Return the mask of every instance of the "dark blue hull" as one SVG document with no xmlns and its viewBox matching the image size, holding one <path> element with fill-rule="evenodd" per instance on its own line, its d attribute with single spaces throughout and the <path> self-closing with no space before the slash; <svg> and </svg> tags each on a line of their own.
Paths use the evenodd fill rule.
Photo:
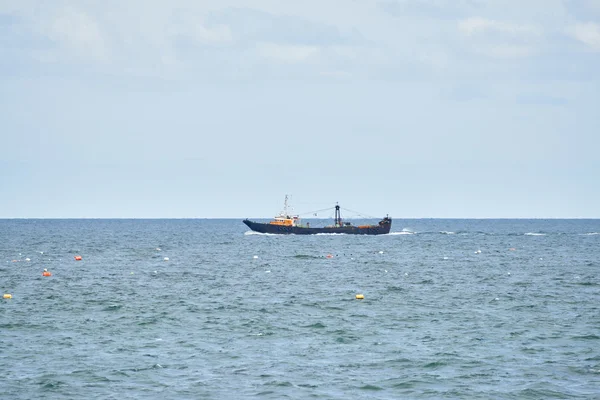
<svg viewBox="0 0 600 400">
<path fill-rule="evenodd" d="M 391 218 L 385 218 L 384 220 L 380 221 L 378 225 L 362 226 L 321 227 L 287 226 L 276 225 L 267 223 L 260 223 L 251 221 L 247 219 L 243 220 L 243 223 L 247 225 L 252 231 L 271 234 L 291 234 L 306 235 L 323 233 L 330 234 L 348 234 L 371 235 L 389 234 L 391 227 Z"/>
</svg>

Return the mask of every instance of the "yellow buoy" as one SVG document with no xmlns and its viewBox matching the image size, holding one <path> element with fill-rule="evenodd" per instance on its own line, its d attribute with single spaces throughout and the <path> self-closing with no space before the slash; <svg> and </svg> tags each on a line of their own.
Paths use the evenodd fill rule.
<svg viewBox="0 0 600 400">
<path fill-rule="evenodd" d="M 356 297 L 356 299 L 364 299 L 364 295 L 362 294 L 357 294 Z"/>
<path fill-rule="evenodd" d="M 5 299 L 11 299 L 12 297 L 12 295 L 10 294 L 4 294 L 3 297 Z"/>
</svg>

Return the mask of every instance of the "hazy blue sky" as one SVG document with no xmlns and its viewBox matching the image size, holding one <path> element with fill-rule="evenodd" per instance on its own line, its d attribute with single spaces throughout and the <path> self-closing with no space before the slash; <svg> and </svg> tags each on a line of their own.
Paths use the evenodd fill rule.
<svg viewBox="0 0 600 400">
<path fill-rule="evenodd" d="M 343 206 L 377 216 L 388 213 L 394 217 L 600 217 L 600 0 L 382 0 L 248 1 L 210 0 L 0 1 L 0 217 L 269 217 L 280 210 L 285 193 L 292 195 L 299 213 L 339 203 Z"/>
</svg>

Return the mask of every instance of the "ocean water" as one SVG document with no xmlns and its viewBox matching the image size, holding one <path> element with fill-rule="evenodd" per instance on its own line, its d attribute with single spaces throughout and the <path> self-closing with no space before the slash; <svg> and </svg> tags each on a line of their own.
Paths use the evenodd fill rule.
<svg viewBox="0 0 600 400">
<path fill-rule="evenodd" d="M 12 295 L 12 299 L 0 299 L 0 399 L 62 399 L 85 398 L 120 399 L 348 399 L 599 399 L 600 395 L 600 220 L 394 220 L 390 236 L 319 235 L 313 236 L 286 236 L 251 234 L 241 220 L 0 220 L 0 292 Z M 42 277 L 44 267 L 53 275 Z"/>
</svg>

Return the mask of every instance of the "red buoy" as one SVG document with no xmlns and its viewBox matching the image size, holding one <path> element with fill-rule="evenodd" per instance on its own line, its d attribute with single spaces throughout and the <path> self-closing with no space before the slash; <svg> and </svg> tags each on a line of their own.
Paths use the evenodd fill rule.
<svg viewBox="0 0 600 400">
<path fill-rule="evenodd" d="M 46 270 L 48 269 L 44 269 L 43 274 L 42 272 L 42 276 L 52 276 L 52 274 L 48 271 Z"/>
<path fill-rule="evenodd" d="M 78 255 L 73 258 L 78 261 L 82 260 L 82 257 Z"/>
</svg>

